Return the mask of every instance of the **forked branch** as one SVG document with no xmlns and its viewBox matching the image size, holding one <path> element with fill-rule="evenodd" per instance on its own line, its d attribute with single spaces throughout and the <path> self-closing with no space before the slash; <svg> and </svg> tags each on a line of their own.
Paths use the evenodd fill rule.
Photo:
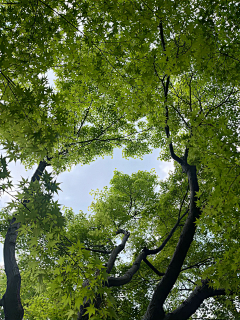
<svg viewBox="0 0 240 320">
<path fill-rule="evenodd" d="M 147 256 L 151 254 L 156 254 L 160 252 L 171 238 L 178 226 L 183 217 L 187 214 L 188 210 L 178 219 L 178 220 L 172 229 L 167 237 L 160 246 L 156 249 L 150 250 L 146 248 L 143 249 L 136 259 L 133 264 L 129 269 L 123 276 L 119 277 L 109 277 L 108 280 L 108 286 L 110 287 L 115 286 L 119 286 L 124 285 L 130 282 L 135 273 L 139 270 L 142 259 L 157 275 L 162 276 L 165 274 L 160 272 L 147 260 Z"/>
</svg>

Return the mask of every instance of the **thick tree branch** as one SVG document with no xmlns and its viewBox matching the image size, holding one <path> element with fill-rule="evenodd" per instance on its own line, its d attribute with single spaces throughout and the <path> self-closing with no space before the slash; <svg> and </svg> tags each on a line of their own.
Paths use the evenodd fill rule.
<svg viewBox="0 0 240 320">
<path fill-rule="evenodd" d="M 196 204 L 197 197 L 196 196 L 196 192 L 199 190 L 196 172 L 196 167 L 185 164 L 182 167 L 187 174 L 189 179 L 190 193 L 190 203 L 189 214 L 184 226 L 181 234 L 176 248 L 171 261 L 164 276 L 158 285 L 154 293 L 145 315 L 144 320 L 150 319 L 152 320 L 159 319 L 159 313 L 160 311 L 159 306 L 162 306 L 167 297 L 175 283 L 177 279 L 186 256 L 193 239 L 195 233 L 196 227 L 195 221 L 200 215 L 200 211 Z M 163 312 L 162 317 L 163 319 Z"/>
<path fill-rule="evenodd" d="M 32 182 L 36 181 L 35 180 L 39 181 L 41 176 L 43 173 L 46 167 L 46 166 L 50 165 L 45 161 L 40 161 L 40 162 L 36 170 L 31 179 Z"/>
<path fill-rule="evenodd" d="M 158 26 L 160 30 L 160 34 L 161 42 L 163 50 L 164 51 L 166 51 L 165 46 L 165 41 L 164 37 L 163 28 L 162 22 L 161 20 Z"/>
<path fill-rule="evenodd" d="M 23 318 L 24 312 L 21 302 L 20 295 L 21 278 L 18 266 L 15 257 L 15 249 L 17 236 L 19 227 L 20 227 L 20 223 L 15 223 L 16 219 L 17 218 L 13 218 L 8 229 L 4 244 L 4 259 L 5 271 L 7 278 L 7 288 L 5 293 L 2 299 L 4 309 L 5 319 L 8 320 L 14 320 L 12 319 L 20 320 Z"/>
<path fill-rule="evenodd" d="M 130 269 L 122 276 L 117 278 L 113 277 L 109 277 L 108 280 L 108 285 L 109 287 L 114 286 L 120 286 L 129 283 L 136 272 L 139 270 L 140 266 L 142 260 L 155 272 L 159 275 L 165 275 L 163 274 L 158 272 L 158 270 L 154 268 L 147 259 L 147 255 L 154 254 L 155 254 L 161 251 L 165 246 L 173 234 L 180 222 L 183 217 L 187 214 L 188 210 L 178 219 L 178 220 L 174 227 L 172 229 L 168 236 L 164 241 L 161 246 L 155 249 L 151 250 L 144 248 L 140 254 L 138 256 Z"/>
<path fill-rule="evenodd" d="M 21 278 L 18 266 L 16 261 L 15 254 L 15 249 L 18 232 L 19 226 L 20 228 L 20 223 L 16 223 L 16 217 L 13 217 L 9 227 L 5 238 L 4 247 L 4 259 L 5 271 L 7 278 L 7 288 L 5 293 L 2 299 L 2 304 L 4 308 L 5 320 L 20 320 L 23 318 L 24 312 L 21 302 L 20 296 Z M 32 177 L 31 181 L 39 180 L 47 164 L 45 161 L 40 161 L 38 167 Z M 27 201 L 23 202 L 24 206 Z"/>
<path fill-rule="evenodd" d="M 124 234 L 124 236 L 122 240 L 121 244 L 114 248 L 109 259 L 107 263 L 107 268 L 106 272 L 109 274 L 111 271 L 114 265 L 116 259 L 119 253 L 123 250 L 124 250 L 125 246 L 126 243 L 130 235 L 130 233 L 122 229 L 119 229 L 116 233 L 116 234 L 120 234 L 120 233 Z"/>
<path fill-rule="evenodd" d="M 188 298 L 175 310 L 171 313 L 167 314 L 164 320 L 185 320 L 189 319 L 189 317 L 195 313 L 204 300 L 210 297 L 221 295 L 225 295 L 225 290 L 223 289 L 214 289 L 208 286 L 208 280 L 203 280 L 202 282 L 202 286 L 197 286 Z"/>
<path fill-rule="evenodd" d="M 187 146 L 185 149 L 184 158 L 183 156 L 184 162 L 188 163 L 187 162 L 187 161 L 189 149 Z"/>
<path fill-rule="evenodd" d="M 126 284 L 130 282 L 134 274 L 139 270 L 140 266 L 142 260 L 146 258 L 147 254 L 146 255 L 145 251 L 142 251 L 137 258 L 130 269 L 122 276 L 117 278 L 113 277 L 109 277 L 108 280 L 108 287 L 116 286 L 120 286 Z"/>
<path fill-rule="evenodd" d="M 139 270 L 142 259 L 157 275 L 162 276 L 166 273 L 160 273 L 147 259 L 147 255 L 151 254 L 155 254 L 161 251 L 165 246 L 173 234 L 182 219 L 188 212 L 188 209 L 178 220 L 174 227 L 172 229 L 168 236 L 164 241 L 161 246 L 156 249 L 150 250 L 146 248 L 144 248 L 135 261 L 130 269 L 121 277 L 115 278 L 117 277 L 109 277 L 108 280 L 108 285 L 109 287 L 114 286 L 120 286 L 129 283 L 136 272 Z M 117 252 L 119 246 L 123 245 L 121 244 L 113 250 Z M 113 251 L 113 256 L 117 256 Z M 110 257 L 109 261 L 112 258 Z"/>
<path fill-rule="evenodd" d="M 181 165 L 185 164 L 184 163 L 182 159 L 175 154 L 173 147 L 172 142 L 169 144 L 170 154 L 171 156 L 173 160 L 174 160 L 180 164 Z"/>
<path fill-rule="evenodd" d="M 182 158 L 178 157 L 174 152 L 172 143 L 170 142 L 169 146 L 171 157 L 181 165 L 183 170 L 187 174 L 190 190 L 190 200 L 189 213 L 180 236 L 179 240 L 172 258 L 169 264 L 165 274 L 157 286 L 148 307 L 143 319 L 146 320 L 159 320 L 164 319 L 165 315 L 163 309 L 163 305 L 166 299 L 173 287 L 178 277 L 194 236 L 196 228 L 196 220 L 200 215 L 200 209 L 196 205 L 197 198 L 196 194 L 199 190 L 198 181 L 196 171 L 196 167 L 188 164 L 186 160 L 188 152 L 185 152 L 185 156 Z M 165 98 L 166 119 L 165 122 L 165 131 L 168 139 L 170 136 L 168 122 L 168 117 L 169 117 L 167 104 L 168 88 L 170 77 L 168 76 L 166 85 L 163 86 Z M 162 34 L 162 26 L 160 23 L 160 30 L 161 40 L 163 36 Z M 161 43 L 165 46 L 164 42 Z"/>
</svg>

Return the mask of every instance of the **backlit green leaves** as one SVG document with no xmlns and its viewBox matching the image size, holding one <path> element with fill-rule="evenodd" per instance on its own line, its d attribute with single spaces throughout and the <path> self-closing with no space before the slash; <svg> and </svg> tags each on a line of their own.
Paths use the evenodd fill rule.
<svg viewBox="0 0 240 320">
<path fill-rule="evenodd" d="M 161 149 L 160 159 L 170 160 L 169 145 L 171 142 L 175 152 L 180 158 L 188 149 L 188 163 L 196 167 L 200 189 L 197 202 L 202 214 L 197 223 L 197 232 L 177 283 L 166 304 L 166 309 L 170 311 L 186 298 L 189 290 L 203 278 L 210 278 L 212 286 L 239 291 L 238 269 L 239 231 L 239 73 L 239 19 L 240 5 L 233 1 L 147 1 L 89 1 L 29 1 L 23 0 L 16 4 L 0 2 L 0 140 L 10 160 L 19 160 L 29 167 L 45 159 L 57 174 L 79 163 L 86 164 L 105 155 L 112 155 L 114 148 L 122 147 L 124 157 L 140 157 L 157 147 Z M 144 265 L 135 279 L 128 286 L 128 292 L 113 292 L 121 307 L 115 307 L 102 283 L 106 280 L 102 266 L 107 262 L 107 252 L 111 252 L 119 238 L 115 238 L 118 228 L 125 228 L 131 232 L 126 251 L 132 256 L 126 263 L 119 258 L 113 272 L 118 276 L 126 271 L 143 247 L 153 248 L 159 245 L 182 213 L 188 211 L 189 199 L 186 176 L 178 164 L 166 181 L 159 182 L 154 172 L 141 171 L 130 176 L 116 171 L 108 189 L 96 192 L 90 217 L 81 211 L 76 216 L 69 208 L 62 214 L 58 203 L 52 197 L 59 189 L 59 184 L 47 173 L 40 183 L 21 182 L 17 195 L 18 203 L 12 202 L 1 213 L 2 222 L 1 229 L 3 236 L 14 209 L 21 226 L 18 239 L 18 251 L 25 281 L 35 272 L 35 278 L 29 291 L 24 286 L 28 317 L 58 319 L 57 310 L 69 318 L 74 317 L 85 296 L 93 300 L 97 293 L 105 295 L 103 306 L 98 313 L 92 302 L 86 309 L 93 319 L 108 317 L 137 319 L 141 316 L 155 284 L 159 279 Z M 148 257 L 157 269 L 165 272 L 178 240 L 182 226 L 181 224 L 159 257 Z M 1 187 L 5 191 L 11 184 L 5 158 L 1 158 L 0 178 L 4 181 Z M 55 72 L 55 85 L 47 83 L 49 71 Z M 83 288 L 83 282 L 86 278 L 91 283 Z M 165 133 L 166 124 L 169 128 L 169 137 Z M 170 82 L 167 94 L 167 78 Z M 101 275 L 96 276 L 97 268 Z M 46 271 L 44 277 L 40 270 Z"/>
</svg>

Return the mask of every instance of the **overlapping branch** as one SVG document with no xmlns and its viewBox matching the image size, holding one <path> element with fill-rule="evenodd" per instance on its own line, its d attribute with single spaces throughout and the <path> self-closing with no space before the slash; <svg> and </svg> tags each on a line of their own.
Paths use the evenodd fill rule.
<svg viewBox="0 0 240 320">
<path fill-rule="evenodd" d="M 169 148 L 171 157 L 180 164 L 183 170 L 187 174 L 190 191 L 190 204 L 188 212 L 188 216 L 182 231 L 174 253 L 167 269 L 164 275 L 155 290 L 146 312 L 144 316 L 144 320 L 157 320 L 166 319 L 163 307 L 164 302 L 172 289 L 181 271 L 181 269 L 193 239 L 196 229 L 196 220 L 200 215 L 200 210 L 196 204 L 197 197 L 196 194 L 199 190 L 198 181 L 196 171 L 196 167 L 187 163 L 188 149 L 186 148 L 184 156 L 180 157 L 175 154 L 172 142 L 169 142 Z M 165 109 L 166 111 L 165 130 L 167 138 L 170 138 L 170 130 L 168 124 L 169 112 L 167 104 L 168 92 L 170 77 L 169 75 L 167 78 L 166 84 L 163 83 L 163 88 L 165 99 Z M 165 42 L 164 40 L 162 23 L 160 23 L 160 33 L 163 49 L 165 51 Z M 171 319 L 183 319 L 181 318 L 168 318 Z M 197 308 L 193 311 L 195 312 Z"/>
<path fill-rule="evenodd" d="M 147 256 L 152 254 L 156 254 L 160 252 L 165 246 L 171 238 L 178 226 L 183 217 L 187 214 L 188 210 L 179 218 L 167 237 L 159 247 L 155 249 L 151 250 L 144 248 L 143 249 L 136 259 L 133 264 L 129 269 L 123 276 L 119 277 L 109 277 L 108 280 L 108 285 L 109 287 L 116 286 L 121 286 L 126 284 L 130 282 L 135 273 L 139 270 L 141 262 L 144 261 L 157 275 L 162 276 L 166 273 L 159 272 L 147 259 Z"/>
</svg>

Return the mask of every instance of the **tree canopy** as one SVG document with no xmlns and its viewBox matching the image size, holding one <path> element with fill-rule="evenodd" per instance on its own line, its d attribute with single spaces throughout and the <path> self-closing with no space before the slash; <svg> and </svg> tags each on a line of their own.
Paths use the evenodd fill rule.
<svg viewBox="0 0 240 320">
<path fill-rule="evenodd" d="M 19 159 L 26 167 L 39 166 L 30 180 L 19 181 L 19 191 L 14 200 L 1 210 L 1 235 L 4 240 L 4 254 L 5 274 L 1 273 L 2 315 L 6 320 L 37 319 L 141 319 L 148 320 L 223 319 L 239 319 L 240 220 L 239 215 L 240 175 L 239 147 L 240 5 L 234 1 L 183 0 L 179 1 L 132 0 L 96 1 L 19 0 L 0 2 L 0 142 L 6 153 L 6 157 L 1 157 L 1 190 L 6 193 L 13 186 L 7 163 Z M 63 208 L 53 199 L 60 187 L 54 176 L 80 163 L 87 164 L 104 155 L 112 155 L 114 148 L 123 148 L 123 157 L 141 157 L 155 148 L 160 148 L 159 160 L 174 160 L 174 170 L 165 181 L 160 181 L 155 172 L 140 171 L 131 175 L 116 170 L 108 188 L 96 191 L 90 214 L 80 211 L 75 214 L 71 208 Z M 52 70 L 56 78 L 54 87 L 48 83 L 48 74 Z M 49 173 L 46 167 L 51 167 L 53 171 Z"/>
</svg>

